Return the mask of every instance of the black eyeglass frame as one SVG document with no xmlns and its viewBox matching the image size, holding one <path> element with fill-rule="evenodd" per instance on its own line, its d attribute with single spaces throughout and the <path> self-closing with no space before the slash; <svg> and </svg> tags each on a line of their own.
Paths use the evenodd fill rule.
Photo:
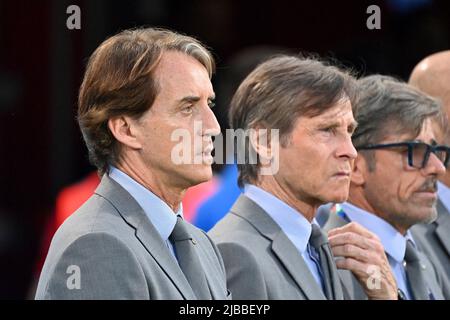
<svg viewBox="0 0 450 320">
<path fill-rule="evenodd" d="M 423 142 L 415 141 L 406 141 L 404 142 L 393 143 L 379 144 L 368 144 L 370 145 L 356 147 L 357 150 L 370 150 L 390 148 L 397 147 L 408 147 L 408 162 L 409 166 L 419 169 L 423 168 L 427 165 L 429 158 L 430 154 L 433 153 L 436 155 L 436 151 L 446 151 L 446 156 L 443 162 L 445 168 L 447 168 L 449 163 L 450 157 L 450 147 L 445 145 L 431 145 Z M 424 158 L 420 167 L 419 168 L 413 165 L 413 150 L 416 145 L 421 145 L 426 146 L 426 151 L 424 155 Z"/>
</svg>

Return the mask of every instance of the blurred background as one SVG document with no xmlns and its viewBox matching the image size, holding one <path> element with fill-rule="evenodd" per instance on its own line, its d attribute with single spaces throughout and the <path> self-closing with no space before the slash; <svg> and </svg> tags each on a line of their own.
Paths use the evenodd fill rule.
<svg viewBox="0 0 450 320">
<path fill-rule="evenodd" d="M 80 1 L 67 0 L 0 0 L 0 299 L 28 299 L 33 297 L 35 285 L 52 236 L 58 225 L 84 201 L 94 190 L 98 180 L 87 159 L 87 153 L 75 119 L 77 94 L 88 57 L 105 38 L 127 28 L 145 25 L 165 27 L 196 37 L 212 49 L 217 60 L 218 69 L 213 79 L 218 101 L 215 111 L 223 130 L 227 128 L 226 110 L 230 98 L 239 82 L 254 65 L 274 52 L 312 52 L 337 60 L 361 74 L 378 73 L 390 74 L 406 80 L 415 64 L 428 54 L 450 48 L 450 1 L 441 0 L 330 1 L 320 0 L 309 1 L 265 0 L 253 1 L 231 0 L 147 0 L 123 1 L 91 0 Z M 230 195 L 229 204 L 238 190 L 235 184 L 236 171 L 229 167 L 228 180 L 219 178 L 225 168 L 215 165 L 217 178 L 205 187 L 192 191 L 190 203 L 185 204 L 189 219 L 203 227 L 196 216 L 203 203 L 219 192 Z M 81 8 L 81 30 L 70 30 L 66 27 L 67 7 L 74 4 Z M 366 11 L 370 4 L 377 4 L 381 10 L 381 30 L 368 30 L 366 22 L 370 15 Z M 225 180 L 231 185 L 231 190 L 220 189 Z M 211 209 L 207 206 L 202 209 L 207 215 Z"/>
</svg>

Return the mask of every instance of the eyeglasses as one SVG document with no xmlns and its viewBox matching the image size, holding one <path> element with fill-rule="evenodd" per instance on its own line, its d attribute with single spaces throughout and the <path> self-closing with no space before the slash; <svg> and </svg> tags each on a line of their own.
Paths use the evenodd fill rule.
<svg viewBox="0 0 450 320">
<path fill-rule="evenodd" d="M 381 144 L 371 144 L 364 146 L 356 147 L 357 150 L 368 150 L 390 148 L 407 147 L 408 155 L 408 162 L 409 166 L 419 169 L 423 168 L 427 165 L 430 155 L 430 153 L 434 153 L 437 158 L 444 164 L 445 168 L 447 168 L 449 162 L 450 156 L 450 147 L 443 145 L 431 145 L 423 142 L 411 141 L 406 142 L 393 143 Z"/>
</svg>

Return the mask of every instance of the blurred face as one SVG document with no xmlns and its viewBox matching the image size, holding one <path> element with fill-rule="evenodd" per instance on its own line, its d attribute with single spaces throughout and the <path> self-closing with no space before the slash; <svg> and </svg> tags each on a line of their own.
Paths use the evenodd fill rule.
<svg viewBox="0 0 450 320">
<path fill-rule="evenodd" d="M 279 170 L 275 177 L 281 186 L 286 188 L 299 200 L 309 205 L 314 206 L 328 202 L 342 202 L 347 199 L 349 191 L 350 175 L 353 163 L 357 153 L 351 142 L 351 136 L 356 126 L 350 102 L 346 100 L 340 102 L 322 114 L 314 117 L 299 117 L 296 122 L 287 146 L 280 148 Z"/>
<path fill-rule="evenodd" d="M 373 207 L 373 211 L 403 233 L 413 225 L 417 223 L 431 221 L 436 218 L 436 210 L 435 206 L 437 198 L 436 187 L 437 179 L 446 172 L 443 163 L 437 158 L 435 154 L 431 153 L 428 162 L 424 168 L 420 169 L 409 167 L 406 148 L 400 148 L 375 150 L 375 169 L 371 172 L 365 169 L 364 178 L 364 195 L 369 204 Z M 424 123 L 420 134 L 416 138 L 408 135 L 390 135 L 380 143 L 385 143 L 409 141 L 419 141 L 431 144 L 435 142 L 442 143 L 442 134 L 437 124 L 428 119 Z"/>
<path fill-rule="evenodd" d="M 192 57 L 178 52 L 165 52 L 155 72 L 155 76 L 159 86 L 159 92 L 151 108 L 136 123 L 137 132 L 136 137 L 141 144 L 140 157 L 153 176 L 158 180 L 178 187 L 185 188 L 212 179 L 212 158 L 210 154 L 212 150 L 212 136 L 220 133 L 220 127 L 211 109 L 214 96 L 212 85 L 205 67 Z M 186 147 L 184 151 L 185 160 L 182 164 L 172 158 L 174 149 L 181 144 Z M 174 132 L 183 133 L 174 136 Z M 194 157 L 201 160 L 194 162 Z"/>
</svg>

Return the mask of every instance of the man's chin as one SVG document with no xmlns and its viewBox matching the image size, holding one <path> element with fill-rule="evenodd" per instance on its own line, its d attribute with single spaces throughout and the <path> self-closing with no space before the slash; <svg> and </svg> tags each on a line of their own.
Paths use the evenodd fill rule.
<svg viewBox="0 0 450 320">
<path fill-rule="evenodd" d="M 437 219 L 438 215 L 437 211 L 435 207 L 431 208 L 428 207 L 420 213 L 424 215 L 418 219 L 417 223 L 420 223 L 429 224 L 433 222 Z"/>
<path fill-rule="evenodd" d="M 192 187 L 193 186 L 194 186 L 208 181 L 212 179 L 213 175 L 211 165 L 201 164 L 203 165 L 195 165 L 189 173 L 189 177 L 188 179 Z"/>
<path fill-rule="evenodd" d="M 340 194 L 334 195 L 327 197 L 326 202 L 327 203 L 331 203 L 329 202 L 336 203 L 342 203 L 347 201 L 348 199 L 348 193 L 344 193 L 346 194 Z"/>
</svg>

